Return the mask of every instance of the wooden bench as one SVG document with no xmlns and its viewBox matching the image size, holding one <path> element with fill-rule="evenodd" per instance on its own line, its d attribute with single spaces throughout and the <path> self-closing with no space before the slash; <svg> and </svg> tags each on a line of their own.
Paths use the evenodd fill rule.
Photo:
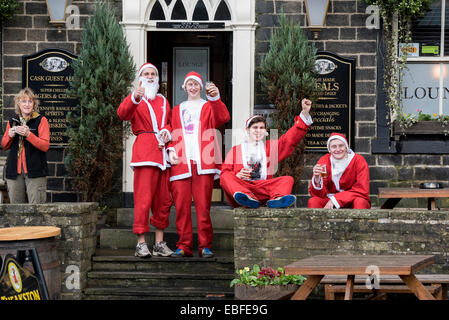
<svg viewBox="0 0 449 320">
<path fill-rule="evenodd" d="M 449 274 L 415 274 L 417 279 L 426 286 L 430 293 L 435 294 L 438 299 L 448 300 L 448 296 Z M 404 285 L 404 283 L 399 276 L 387 275 L 381 275 L 379 281 L 381 291 L 377 290 L 375 291 L 379 293 L 411 293 L 410 289 Z M 346 276 L 326 276 L 319 282 L 325 285 L 325 298 L 333 300 L 337 296 L 334 294 L 345 293 Z M 366 282 L 367 276 L 357 275 L 354 280 L 354 292 L 372 292 L 372 289 L 368 289 L 365 284 Z M 441 287 L 440 291 L 436 293 L 436 287 Z M 356 289 L 357 286 L 358 291 Z"/>
<path fill-rule="evenodd" d="M 371 293 L 372 295 L 366 298 L 375 300 L 380 299 L 386 299 L 388 293 L 413 293 L 410 288 L 405 285 L 380 285 L 378 289 L 371 289 L 364 285 L 353 285 L 353 293 Z M 346 288 L 346 285 L 338 285 L 327 284 L 325 287 L 325 300 L 342 300 L 344 296 Z M 425 285 L 425 287 L 437 300 L 442 300 L 442 292 L 441 285 Z"/>
<path fill-rule="evenodd" d="M 449 188 L 433 189 L 407 188 L 378 188 L 378 197 L 387 199 L 380 209 L 392 209 L 398 204 L 401 199 L 406 198 L 428 198 L 428 210 L 436 210 L 435 202 L 435 198 L 440 198 L 449 197 Z"/>
</svg>

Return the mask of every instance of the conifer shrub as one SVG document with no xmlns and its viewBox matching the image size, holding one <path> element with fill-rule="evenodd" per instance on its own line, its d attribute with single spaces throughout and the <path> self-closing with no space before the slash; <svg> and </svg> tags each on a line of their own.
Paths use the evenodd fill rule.
<svg viewBox="0 0 449 320">
<path fill-rule="evenodd" d="M 313 43 L 310 43 L 300 26 L 288 21 L 283 13 L 279 17 L 279 28 L 275 28 L 271 36 L 269 49 L 259 66 L 260 80 L 262 89 L 267 95 L 268 100 L 275 106 L 276 110 L 270 115 L 271 121 L 270 129 L 277 129 L 279 137 L 293 126 L 295 116 L 300 114 L 302 109 L 301 102 L 303 98 L 309 98 L 313 104 L 319 93 L 316 84 L 315 62 L 316 58 L 316 49 Z M 296 182 L 300 182 L 303 169 L 305 144 L 303 139 L 295 149 L 292 155 L 280 163 L 276 175 L 280 176 L 285 175 L 293 176 Z"/>
<path fill-rule="evenodd" d="M 119 24 L 112 8 L 103 2 L 97 2 L 93 16 L 88 19 L 81 36 L 81 50 L 78 59 L 73 63 L 74 75 L 69 93 L 80 100 L 74 111 L 67 114 L 69 142 L 64 160 L 68 173 L 73 179 L 73 188 L 82 195 L 82 201 L 96 201 L 101 202 L 103 196 L 112 189 L 115 171 L 121 167 L 121 161 L 123 154 L 123 123 L 116 113 L 118 107 L 122 101 L 129 93 L 135 74 L 135 65 L 129 51 L 122 28 Z"/>
</svg>

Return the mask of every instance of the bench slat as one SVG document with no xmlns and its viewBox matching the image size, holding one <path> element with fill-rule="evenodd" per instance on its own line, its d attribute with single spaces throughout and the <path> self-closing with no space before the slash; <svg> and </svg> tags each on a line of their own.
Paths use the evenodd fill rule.
<svg viewBox="0 0 449 320">
<path fill-rule="evenodd" d="M 442 283 L 449 284 L 449 274 L 415 274 L 416 277 L 420 282 L 429 284 L 430 283 Z M 345 276 L 340 276 L 337 275 L 333 276 L 324 276 L 320 283 L 325 284 L 333 284 L 346 283 L 347 277 Z M 380 283 L 403 283 L 399 276 L 391 275 L 380 275 L 379 280 Z M 356 284 L 365 283 L 368 276 L 360 275 L 356 275 L 354 282 Z"/>
<path fill-rule="evenodd" d="M 354 293 L 370 293 L 374 292 L 381 293 L 413 293 L 408 286 L 404 285 L 382 285 L 377 289 L 370 289 L 363 285 L 354 285 L 353 290 Z M 346 286 L 342 285 L 328 285 L 327 288 L 328 291 L 334 293 L 341 293 L 345 292 Z M 438 293 L 441 288 L 441 285 L 430 285 L 425 287 L 432 295 Z"/>
</svg>

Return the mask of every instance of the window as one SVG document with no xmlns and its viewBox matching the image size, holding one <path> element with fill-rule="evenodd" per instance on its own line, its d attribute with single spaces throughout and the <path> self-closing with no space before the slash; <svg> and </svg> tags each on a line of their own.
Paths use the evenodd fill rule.
<svg viewBox="0 0 449 320">
<path fill-rule="evenodd" d="M 413 21 L 412 28 L 412 42 L 407 51 L 407 63 L 402 80 L 402 90 L 401 94 L 402 108 L 403 113 L 408 114 L 416 114 L 420 112 L 427 114 L 436 119 L 440 115 L 449 115 L 449 77 L 448 73 L 449 65 L 449 0 L 436 0 L 432 4 L 429 11 L 422 17 Z"/>
</svg>

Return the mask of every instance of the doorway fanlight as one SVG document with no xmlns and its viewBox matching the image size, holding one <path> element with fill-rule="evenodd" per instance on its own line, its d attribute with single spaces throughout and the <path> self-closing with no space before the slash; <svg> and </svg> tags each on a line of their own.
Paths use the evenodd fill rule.
<svg viewBox="0 0 449 320">
<path fill-rule="evenodd" d="M 185 6 L 182 0 L 169 1 L 165 0 L 156 0 L 154 3 L 150 13 L 149 20 L 155 21 L 177 21 L 181 20 L 186 21 L 231 21 L 231 13 L 226 0 L 194 0 L 190 6 Z"/>
</svg>

